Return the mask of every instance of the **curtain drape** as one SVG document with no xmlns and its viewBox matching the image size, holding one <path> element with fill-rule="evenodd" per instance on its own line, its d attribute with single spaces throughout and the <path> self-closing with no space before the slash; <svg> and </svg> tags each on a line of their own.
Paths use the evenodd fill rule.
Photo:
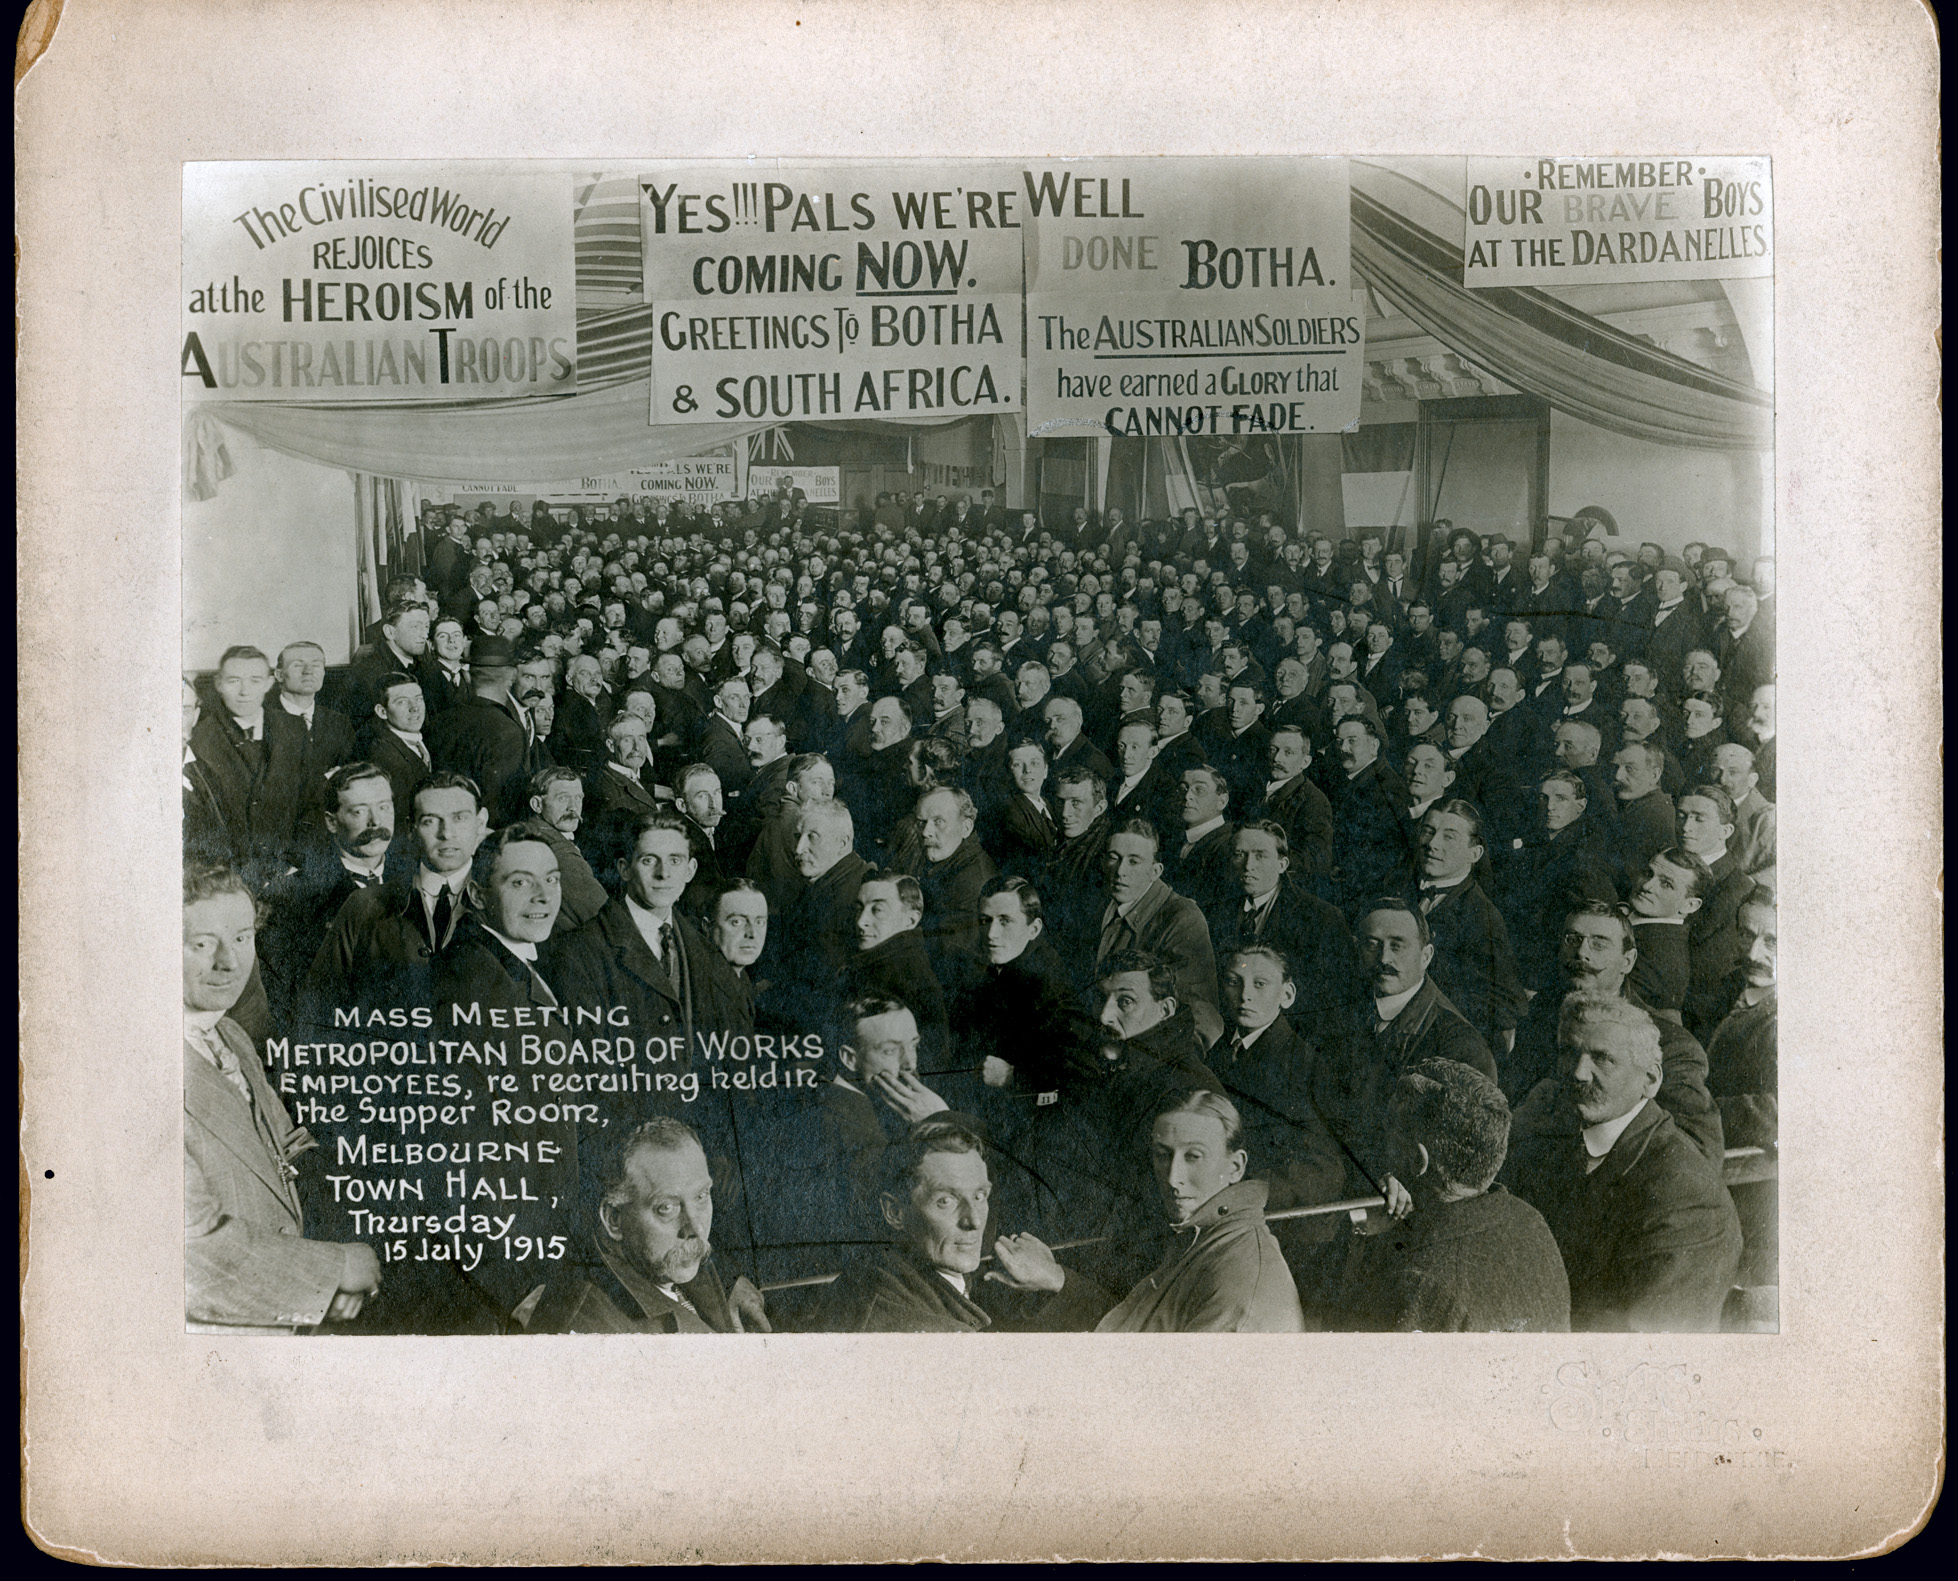
<svg viewBox="0 0 1958 1581">
<path fill-rule="evenodd" d="M 650 382 L 641 380 L 565 397 L 484 402 L 374 406 L 289 405 L 269 402 L 203 403 L 192 410 L 189 421 L 206 435 L 210 418 L 236 428 L 276 451 L 328 465 L 439 484 L 478 481 L 550 481 L 592 472 L 609 472 L 700 454 L 780 423 L 780 419 L 686 426 L 649 425 Z M 835 421 L 838 428 L 890 429 L 895 421 Z M 957 422 L 973 414 L 960 413 L 934 419 L 905 420 L 905 427 Z"/>
<path fill-rule="evenodd" d="M 1531 288 L 1465 289 L 1461 250 L 1356 189 L 1352 195 L 1352 251 L 1355 267 L 1382 296 L 1460 355 L 1571 416 L 1621 435 L 1664 445 L 1730 451 L 1768 449 L 1772 443 L 1772 398 L 1665 352 Z"/>
</svg>

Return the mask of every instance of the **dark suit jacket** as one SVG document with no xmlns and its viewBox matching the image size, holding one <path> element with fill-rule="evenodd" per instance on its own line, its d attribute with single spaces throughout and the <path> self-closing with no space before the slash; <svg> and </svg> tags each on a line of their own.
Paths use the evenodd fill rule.
<svg viewBox="0 0 1958 1581">
<path fill-rule="evenodd" d="M 555 969 L 553 987 L 564 1004 L 625 1006 L 632 1037 L 686 1040 L 657 1064 L 657 1071 L 683 1075 L 704 1065 L 701 1034 L 753 1032 L 748 996 L 729 967 L 682 915 L 673 916 L 678 949 L 677 972 L 656 958 L 630 915 L 626 896 L 615 896 L 594 920 L 561 942 L 554 941 Z M 676 1094 L 638 1094 L 645 1118 L 665 1113 L 689 1119 Z"/>
<path fill-rule="evenodd" d="M 785 755 L 755 772 L 737 798 L 732 798 L 723 822 L 716 832 L 717 844 L 724 852 L 727 865 L 734 870 L 745 871 L 747 861 L 768 820 L 786 801 L 790 759 Z"/>
<path fill-rule="evenodd" d="M 605 762 L 605 737 L 599 710 L 589 699 L 567 689 L 559 700 L 550 739 L 551 752 L 557 762 L 586 775 L 597 771 Z"/>
<path fill-rule="evenodd" d="M 1378 759 L 1350 779 L 1342 771 L 1331 799 L 1335 820 L 1333 876 L 1343 905 L 1359 904 L 1388 885 L 1407 857 L 1402 830 L 1402 813 L 1408 802 L 1405 784 Z"/>
<path fill-rule="evenodd" d="M 1616 876 L 1623 891 L 1630 892 L 1654 855 L 1677 844 L 1678 831 L 1676 810 L 1673 801 L 1661 791 L 1656 789 L 1633 801 L 1618 803 L 1618 838 L 1615 853 Z"/>
<path fill-rule="evenodd" d="M 1287 1018 L 1281 1015 L 1247 1048 L 1238 1048 L 1232 1028 L 1207 1057 L 1243 1119 L 1243 1144 L 1249 1156 L 1247 1176 L 1269 1183 L 1268 1209 L 1275 1210 L 1337 1200 L 1346 1179 L 1346 1159 L 1311 1101 L 1317 1057 L 1313 1044 L 1295 1031 Z"/>
<path fill-rule="evenodd" d="M 1430 969 L 1431 979 L 1485 1039 L 1514 1028 L 1531 1003 L 1517 975 L 1506 928 L 1499 913 L 1473 877 L 1443 894 L 1427 914 L 1435 953 Z"/>
<path fill-rule="evenodd" d="M 1633 937 L 1639 953 L 1629 979 L 1631 985 L 1652 1008 L 1678 1013 L 1684 1004 L 1691 975 L 1691 952 L 1687 925 L 1683 923 L 1656 922 L 1640 924 L 1634 920 Z"/>
<path fill-rule="evenodd" d="M 1370 998 L 1361 1003 L 1321 1043 L 1313 1096 L 1319 1113 L 1348 1154 L 1348 1186 L 1356 1195 L 1374 1191 L 1393 1166 L 1385 1148 L 1387 1110 L 1395 1084 L 1406 1069 L 1428 1058 L 1452 1058 L 1472 1066 L 1494 1081 L 1498 1070 L 1485 1042 L 1429 977 L 1382 1034 L 1374 1033 L 1375 1007 Z"/>
<path fill-rule="evenodd" d="M 1578 1138 L 1544 1138 L 1521 1148 L 1508 1167 L 1517 1193 L 1542 1212 L 1558 1242 L 1570 1280 L 1573 1331 L 1636 1332 L 1717 1332 L 1724 1300 L 1738 1267 L 1742 1244 L 1739 1221 L 1718 1168 L 1693 1145 L 1659 1104 L 1648 1101 L 1594 1171 L 1587 1175 Z"/>
<path fill-rule="evenodd" d="M 325 777 L 333 768 L 357 759 L 354 725 L 344 713 L 316 702 L 310 730 L 301 716 L 289 715 L 300 725 L 304 746 L 301 767 L 301 791 L 296 816 L 307 832 L 317 827 L 317 816 L 325 807 Z M 287 713 L 275 692 L 266 701 L 266 712 Z"/>
<path fill-rule="evenodd" d="M 1246 911 L 1242 899 L 1212 913 L 1212 936 L 1218 961 L 1226 967 L 1234 951 L 1257 943 L 1281 950 L 1292 969 L 1297 998 L 1291 1018 L 1314 1032 L 1350 1006 L 1357 992 L 1358 962 L 1352 936 L 1343 913 L 1287 874 L 1271 907 L 1260 917 Z"/>
<path fill-rule="evenodd" d="M 996 857 L 1000 872 L 1036 880 L 1051 854 L 1059 837 L 1058 825 L 1049 807 L 1047 817 L 1041 817 L 1023 795 L 1017 792 L 997 810 L 988 846 Z"/>
<path fill-rule="evenodd" d="M 501 827 L 525 815 L 534 754 L 527 732 L 514 713 L 514 706 L 474 694 L 430 724 L 424 736 L 438 769 L 465 774 L 475 781 L 489 808 L 491 827 Z"/>
<path fill-rule="evenodd" d="M 377 721 L 377 727 L 367 740 L 366 758 L 386 773 L 393 791 L 396 830 L 405 830 L 413 821 L 413 793 L 433 771 L 412 747 L 392 730 Z"/>
<path fill-rule="evenodd" d="M 1287 831 L 1291 877 L 1305 882 L 1323 877 L 1331 870 L 1334 839 L 1334 823 L 1331 803 L 1307 773 L 1300 773 L 1268 797 L 1261 793 L 1251 804 L 1246 821 L 1268 819 L 1280 823 Z"/>
<path fill-rule="evenodd" d="M 458 901 L 446 938 L 432 937 L 430 920 L 410 874 L 403 879 L 351 893 L 333 921 L 306 974 L 298 999 L 297 1017 L 302 1029 L 315 1041 L 345 1040 L 345 1028 L 336 1026 L 335 1010 L 413 1008 L 432 1004 L 434 960 L 451 943 L 464 911 Z"/>
<path fill-rule="evenodd" d="M 282 870 L 305 801 L 306 739 L 301 721 L 270 702 L 263 712 L 262 740 L 251 744 L 222 708 L 205 710 L 192 732 L 189 744 L 219 809 L 226 837 L 238 858 Z"/>
<path fill-rule="evenodd" d="M 894 998 L 912 1010 L 920 1032 L 919 1072 L 926 1079 L 949 1068 L 950 1031 L 945 993 L 936 975 L 920 929 L 903 930 L 871 949 L 856 953 L 846 966 L 837 990 L 838 1001 L 874 993 Z"/>
<path fill-rule="evenodd" d="M 1157 759 L 1126 798 L 1116 801 L 1122 780 L 1118 771 L 1107 786 L 1112 821 L 1119 824 L 1137 816 L 1146 820 L 1156 828 L 1166 851 L 1181 839 L 1183 791 L 1180 781 Z"/>
<path fill-rule="evenodd" d="M 832 1002 L 840 977 L 857 952 L 855 925 L 858 891 L 870 864 L 852 850 L 812 883 L 804 884 L 778 921 L 772 918 L 764 958 L 759 964 L 776 983 L 776 992 L 786 1013 L 800 1017 L 804 1026 L 816 1028 Z"/>
<path fill-rule="evenodd" d="M 1220 827 L 1207 834 L 1184 856 L 1180 829 L 1174 841 L 1163 848 L 1164 880 L 1178 893 L 1186 896 L 1207 914 L 1234 901 L 1240 893 L 1233 871 L 1233 840 L 1238 829 L 1227 819 Z"/>
<path fill-rule="evenodd" d="M 956 957 L 975 961 L 981 952 L 977 905 L 981 889 L 999 870 L 974 837 L 969 837 L 943 862 L 927 862 L 919 876 L 925 899 L 925 910 L 921 931 L 941 977 L 952 974 Z"/>
<path fill-rule="evenodd" d="M 1078 766 L 1085 767 L 1098 778 L 1107 781 L 1114 773 L 1113 767 L 1105 756 L 1092 744 L 1084 730 L 1063 752 L 1051 759 L 1049 781 L 1057 784 L 1059 775 L 1062 770 Z"/>
<path fill-rule="evenodd" d="M 746 789 L 754 775 L 746 750 L 733 726 L 717 711 L 706 716 L 701 727 L 697 748 L 697 759 L 714 769 L 721 783 L 725 800 L 730 807 Z"/>
</svg>

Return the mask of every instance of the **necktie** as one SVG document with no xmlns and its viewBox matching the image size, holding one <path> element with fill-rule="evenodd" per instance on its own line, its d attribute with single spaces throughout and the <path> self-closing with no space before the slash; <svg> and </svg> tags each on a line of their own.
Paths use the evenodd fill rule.
<svg viewBox="0 0 1958 1581">
<path fill-rule="evenodd" d="M 256 1105 L 249 1081 L 235 1055 L 213 1027 L 202 1032 L 203 1047 L 211 1054 L 221 1075 L 237 1091 L 256 1120 Z"/>
<path fill-rule="evenodd" d="M 535 994 L 543 1005 L 554 1008 L 558 1003 L 549 986 L 538 971 L 534 962 L 524 961 Z"/>
<path fill-rule="evenodd" d="M 1423 884 L 1419 900 L 1420 908 L 1424 916 L 1430 913 L 1439 900 L 1444 896 L 1445 892 L 1441 887 Z"/>
<path fill-rule="evenodd" d="M 452 892 L 445 882 L 440 888 L 433 907 L 432 942 L 438 950 L 447 943 L 453 924 L 453 903 Z"/>
<path fill-rule="evenodd" d="M 1121 950 L 1132 933 L 1126 918 L 1118 912 L 1103 927 L 1097 961 Z"/>
</svg>

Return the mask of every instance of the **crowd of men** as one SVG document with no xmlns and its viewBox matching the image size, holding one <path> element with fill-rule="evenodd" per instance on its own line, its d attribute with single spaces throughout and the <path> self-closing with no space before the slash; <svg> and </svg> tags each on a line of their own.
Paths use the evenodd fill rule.
<svg viewBox="0 0 1958 1581">
<path fill-rule="evenodd" d="M 311 639 L 234 648 L 184 688 L 187 1293 L 196 1327 L 330 1333 L 844 1330 L 1713 1329 L 1773 1322 L 1775 1183 L 1736 1176 L 1728 1153 L 1771 1159 L 1776 1140 L 1774 567 L 1718 549 L 1551 537 L 1529 548 L 1436 523 L 1413 542 L 1290 531 L 1267 516 L 1128 521 L 1119 509 L 1048 523 L 979 499 L 885 497 L 820 517 L 791 495 L 724 511 L 428 509 L 414 559 L 343 674 Z M 448 1160 L 433 1194 L 382 1179 L 412 1160 Z"/>
</svg>

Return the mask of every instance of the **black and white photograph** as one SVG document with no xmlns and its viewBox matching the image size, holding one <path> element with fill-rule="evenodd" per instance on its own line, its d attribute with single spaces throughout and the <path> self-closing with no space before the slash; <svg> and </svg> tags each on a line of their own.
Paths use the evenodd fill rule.
<svg viewBox="0 0 1958 1581">
<path fill-rule="evenodd" d="M 1941 1091 L 1935 356 L 1885 352 L 1910 312 L 1934 313 L 1935 179 L 1910 171 L 1910 215 L 1838 221 L 1846 176 L 1819 149 L 1858 113 L 1798 72 L 1800 27 L 1756 17 L 1774 67 L 1714 66 L 1735 104 L 1638 104 L 1591 58 L 1565 93 L 1521 13 L 1442 27 L 1485 88 L 1511 70 L 1557 104 L 1457 106 L 1412 137 L 1269 94 L 1270 135 L 1192 105 L 1166 38 L 1103 60 L 1084 90 L 1120 124 L 1034 100 L 1069 80 L 1033 43 L 1154 32 L 1146 7 L 947 14 L 956 71 L 907 7 L 887 49 L 859 7 L 512 18 L 292 5 L 196 14 L 357 95 L 365 130 L 305 90 L 271 121 L 155 92 L 163 143 L 141 155 L 143 236 L 121 236 L 112 169 L 140 130 L 41 116 L 23 158 L 21 651 L 24 1414 L 30 1534 L 53 1554 L 127 1563 L 717 1562 L 742 1559 L 1854 1555 L 1906 1541 L 1935 1498 Z M 70 113 L 191 42 L 112 0 L 78 0 L 28 65 Z M 1893 118 L 1918 145 L 1936 77 L 1907 5 L 1868 0 L 1855 81 L 1907 59 Z M 1203 8 L 1191 61 L 1329 60 L 1272 7 Z M 1408 111 L 1449 79 L 1449 47 L 1387 3 L 1338 27 L 1409 59 Z M 264 1508 L 174 1530 L 170 1504 L 257 1457 L 281 1485 Z M 1659 2 L 1603 25 L 1629 61 L 1686 60 L 1693 19 Z M 1824 1452 L 1837 1401 L 1899 1479 L 1881 1500 Z M 91 717 L 64 675 L 84 632 L 93 663 L 121 651 L 126 693 Z M 589 99 L 604 16 L 633 47 L 613 107 Z M 77 1479 L 138 1447 L 146 1468 L 111 1516 Z M 932 92 L 879 90 L 895 63 L 940 75 L 946 135 L 918 135 Z M 33 239 L 86 223 L 101 251 L 53 272 Z M 390 97 L 445 83 L 437 37 L 472 65 L 389 132 Z M 58 125 L 84 137 L 86 182 L 56 199 Z M 142 260 L 113 351 L 90 315 Z M 395 45 L 365 88 L 323 54 Z"/>
</svg>

